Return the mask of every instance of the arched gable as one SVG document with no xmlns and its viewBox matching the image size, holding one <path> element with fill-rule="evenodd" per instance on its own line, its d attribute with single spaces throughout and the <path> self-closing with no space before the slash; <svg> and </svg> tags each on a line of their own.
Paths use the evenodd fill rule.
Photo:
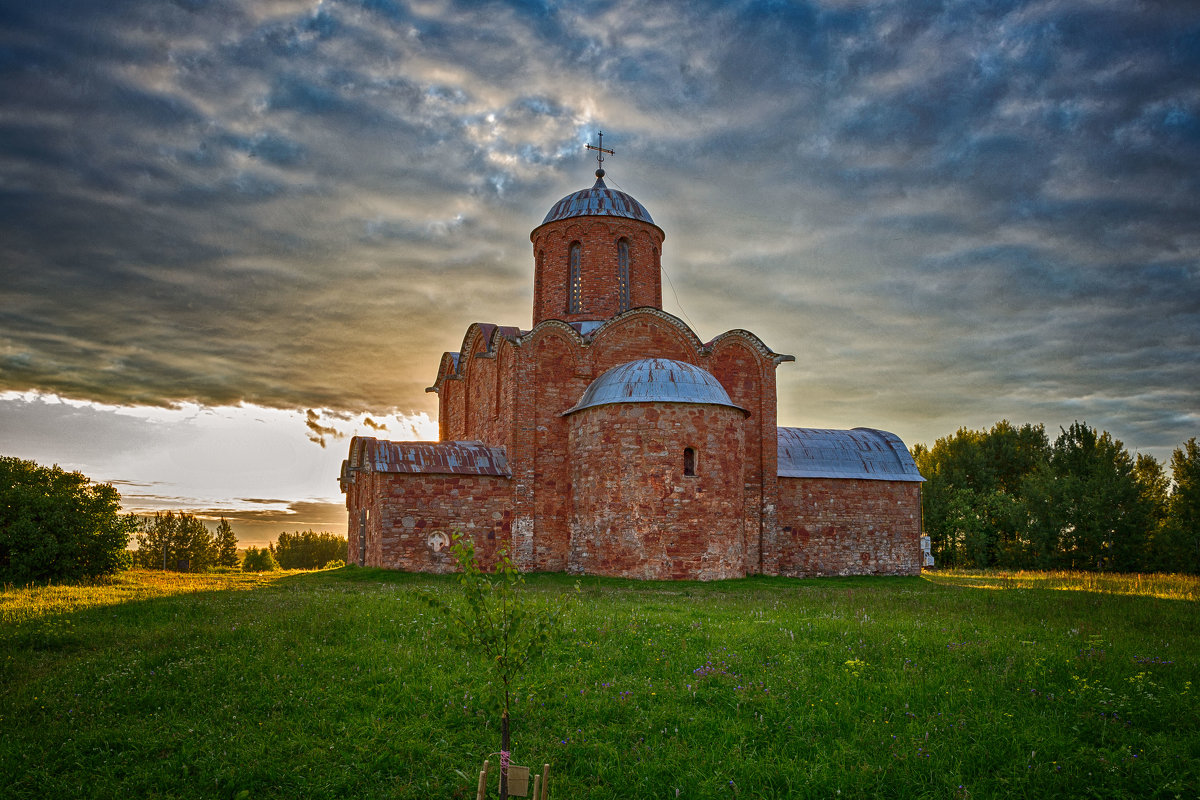
<svg viewBox="0 0 1200 800">
<path fill-rule="evenodd" d="M 503 350 L 520 345 L 521 330 L 517 327 L 475 322 L 468 327 L 459 351 L 443 353 L 435 383 L 425 391 L 439 393 L 439 438 L 444 440 L 468 437 L 480 438 L 491 443 L 506 442 L 511 429 L 512 389 L 515 353 L 501 364 L 496 356 Z"/>
<path fill-rule="evenodd" d="M 709 352 L 716 352 L 722 345 L 737 341 L 741 341 L 765 357 L 772 360 L 776 365 L 787 362 L 794 362 L 796 358 L 792 355 L 775 353 L 758 336 L 751 332 L 743 329 L 733 329 L 723 333 L 704 345 L 705 349 Z"/>
<path fill-rule="evenodd" d="M 476 359 L 494 359 L 497 353 L 497 348 L 506 343 L 519 345 L 521 332 L 515 326 L 499 326 L 494 324 L 477 322 L 470 325 L 464 337 L 461 349 L 455 356 L 456 375 L 469 381 L 469 374 Z"/>
<path fill-rule="evenodd" d="M 774 365 L 769 358 L 742 337 L 727 337 L 720 340 L 708 353 L 707 368 L 720 381 L 735 403 L 750 410 L 754 416 L 761 416 L 762 397 L 767 369 L 774 370 Z"/>
<path fill-rule="evenodd" d="M 435 381 L 432 386 L 426 388 L 426 392 L 439 393 L 445 380 L 460 379 L 459 368 L 460 353 L 456 352 L 448 351 L 443 353 L 439 365 Z"/>
<path fill-rule="evenodd" d="M 479 353 L 487 353 L 490 348 L 491 338 L 497 327 L 495 324 L 475 322 L 470 325 L 465 333 L 460 351 L 460 361 L 465 362 L 469 357 Z"/>
<path fill-rule="evenodd" d="M 639 307 L 620 314 L 604 322 L 588 336 L 588 343 L 590 360 L 597 371 L 602 372 L 616 365 L 648 357 L 668 358 L 700 366 L 703 344 L 692 330 L 682 321 L 670 314 L 654 308 Z"/>
<path fill-rule="evenodd" d="M 584 339 L 577 328 L 571 324 L 557 319 L 547 319 L 539 323 L 531 330 L 520 335 L 514 343 L 522 347 L 532 345 L 536 346 L 544 339 L 548 337 L 557 337 L 562 339 L 570 348 L 578 361 L 578 352 L 584 345 Z"/>
</svg>

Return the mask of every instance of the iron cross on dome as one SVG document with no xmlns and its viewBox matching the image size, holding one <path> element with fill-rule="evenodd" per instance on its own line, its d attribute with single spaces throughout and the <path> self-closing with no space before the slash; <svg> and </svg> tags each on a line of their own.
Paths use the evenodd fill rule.
<svg viewBox="0 0 1200 800">
<path fill-rule="evenodd" d="M 596 171 L 596 178 L 603 178 L 605 174 L 603 167 L 604 154 L 615 155 L 615 151 L 611 149 L 607 149 L 603 148 L 603 132 L 599 130 L 598 134 L 599 146 L 594 146 L 589 143 L 585 145 L 585 149 L 597 151 L 598 168 Z"/>
</svg>

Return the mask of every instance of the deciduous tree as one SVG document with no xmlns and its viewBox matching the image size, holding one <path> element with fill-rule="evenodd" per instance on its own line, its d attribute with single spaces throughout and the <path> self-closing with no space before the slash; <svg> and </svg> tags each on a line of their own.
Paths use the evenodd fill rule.
<svg viewBox="0 0 1200 800">
<path fill-rule="evenodd" d="M 930 535 L 933 553 L 938 564 L 946 566 L 1018 566 L 1030 560 L 1029 515 L 1024 498 L 1028 477 L 1047 462 L 1051 448 L 1041 425 L 1015 426 L 1003 419 L 988 431 L 961 429 L 952 436 L 938 439 L 932 448 L 914 447 L 913 456 L 926 482 L 922 491 L 925 531 Z"/>
<path fill-rule="evenodd" d="M 1134 461 L 1120 441 L 1077 421 L 1062 431 L 1054 443 L 1047 470 L 1040 473 L 1030 489 L 1042 531 L 1035 538 L 1045 542 L 1057 541 L 1057 566 L 1086 569 L 1129 571 L 1141 568 L 1145 559 L 1149 514 L 1134 473 Z"/>
<path fill-rule="evenodd" d="M 456 617 L 449 631 L 459 643 L 479 653 L 495 681 L 490 682 L 500 712 L 501 766 L 500 799 L 507 798 L 507 766 L 511 745 L 510 711 L 517 680 L 530 661 L 540 657 L 570 599 L 564 595 L 549 603 L 535 601 L 526 594 L 524 578 L 503 548 L 497 552 L 494 570 L 490 574 L 484 571 L 476 557 L 474 542 L 459 531 L 452 536 L 451 552 L 459 568 L 458 578 L 466 608 L 465 613 L 441 603 L 431 595 L 423 596 L 432 606 Z"/>
<path fill-rule="evenodd" d="M 143 520 L 140 533 L 137 537 L 138 547 L 134 554 L 135 563 L 142 568 L 195 572 L 204 570 L 216 563 L 218 550 L 212 534 L 203 523 L 193 515 L 169 511 L 156 513 L 154 517 Z"/>
<path fill-rule="evenodd" d="M 1147 569 L 1169 571 L 1171 568 L 1161 551 L 1166 543 L 1164 534 L 1169 502 L 1171 482 L 1165 471 L 1163 464 L 1150 454 L 1137 454 L 1134 464 L 1134 479 L 1138 486 L 1143 506 L 1148 516 L 1146 551 L 1143 566 Z"/>
<path fill-rule="evenodd" d="M 126 547 L 137 523 L 133 515 L 120 515 L 120 496 L 110 484 L 96 484 L 81 474 L 10 457 L 0 457 L 0 582 L 20 584 L 49 580 L 76 580 L 100 577 L 128 567 L 130 562 Z"/>
<path fill-rule="evenodd" d="M 1174 485 L 1170 498 L 1167 519 L 1164 526 L 1168 542 L 1165 555 L 1173 565 L 1172 570 L 1200 573 L 1200 447 L 1194 437 L 1183 446 L 1172 453 L 1171 466 Z"/>
</svg>

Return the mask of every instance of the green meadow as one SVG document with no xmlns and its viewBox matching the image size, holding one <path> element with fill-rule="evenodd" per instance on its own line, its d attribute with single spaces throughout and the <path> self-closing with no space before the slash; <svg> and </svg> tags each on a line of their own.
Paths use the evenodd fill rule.
<svg viewBox="0 0 1200 800">
<path fill-rule="evenodd" d="M 919 578 L 750 579 L 702 584 L 584 579 L 554 643 L 523 679 L 513 717 L 513 761 L 551 767 L 550 798 L 896 798 L 1196 797 L 1200 791 L 1200 579 L 1181 576 L 935 572 Z M 5 588 L 0 594 L 0 794 L 9 798 L 473 798 L 477 770 L 500 746 L 486 663 L 447 642 L 448 619 L 420 598 L 426 592 L 454 604 L 459 587 L 453 578 L 344 567 L 322 572 L 180 575 L 135 571 L 91 587 Z M 534 574 L 525 590 L 542 603 L 572 591 L 573 577 Z"/>
</svg>

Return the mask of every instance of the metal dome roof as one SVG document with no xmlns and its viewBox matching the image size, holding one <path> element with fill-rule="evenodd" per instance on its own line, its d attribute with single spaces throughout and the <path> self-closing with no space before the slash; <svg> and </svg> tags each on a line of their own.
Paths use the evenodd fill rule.
<svg viewBox="0 0 1200 800">
<path fill-rule="evenodd" d="M 652 358 L 630 362 L 610 369 L 592 382 L 574 407 L 564 412 L 563 416 L 594 406 L 618 403 L 656 402 L 706 404 L 728 406 L 749 413 L 732 402 L 727 392 L 711 373 L 687 363 L 670 359 Z"/>
<path fill-rule="evenodd" d="M 541 224 L 581 216 L 612 216 L 628 218 L 654 224 L 653 220 L 643 205 L 626 193 L 608 188 L 601 177 L 597 177 L 595 184 L 590 188 L 575 192 L 559 200 L 550 210 Z"/>
</svg>

